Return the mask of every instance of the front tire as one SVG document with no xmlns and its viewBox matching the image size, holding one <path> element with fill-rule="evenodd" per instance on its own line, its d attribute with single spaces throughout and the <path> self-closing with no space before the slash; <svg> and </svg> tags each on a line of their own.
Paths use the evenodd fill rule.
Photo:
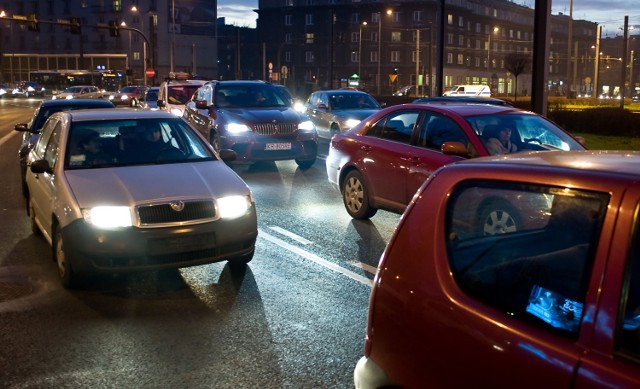
<svg viewBox="0 0 640 389">
<path fill-rule="evenodd" d="M 78 278 L 74 271 L 71 260 L 67 255 L 65 249 L 61 228 L 59 225 L 56 225 L 54 230 L 53 251 L 54 259 L 57 265 L 59 275 L 62 285 L 66 288 L 72 288 L 78 286 Z"/>
<path fill-rule="evenodd" d="M 362 220 L 368 219 L 376 214 L 377 209 L 371 206 L 369 200 L 369 193 L 362 176 L 358 171 L 354 170 L 348 173 L 342 185 L 341 191 L 343 195 L 343 202 L 346 209 L 350 216 L 355 219 Z"/>
<path fill-rule="evenodd" d="M 314 158 L 310 160 L 304 160 L 296 159 L 295 161 L 300 169 L 302 170 L 306 170 L 308 169 L 315 163 L 316 159 L 317 158 Z"/>
<path fill-rule="evenodd" d="M 478 231 L 479 235 L 488 236 L 516 232 L 522 229 L 521 218 L 518 211 L 508 202 L 502 199 L 493 199 L 480 206 Z"/>
</svg>

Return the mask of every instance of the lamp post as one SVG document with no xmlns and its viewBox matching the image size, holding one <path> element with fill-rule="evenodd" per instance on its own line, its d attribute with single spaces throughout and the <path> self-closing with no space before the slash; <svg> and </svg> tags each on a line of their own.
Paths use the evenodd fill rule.
<svg viewBox="0 0 640 389">
<path fill-rule="evenodd" d="M 488 39 L 488 43 L 487 64 L 487 78 L 488 82 L 490 82 L 491 76 L 491 38 L 493 34 L 499 31 L 499 27 L 495 27 L 489 32 Z M 490 85 L 491 89 L 492 85 Z"/>
<path fill-rule="evenodd" d="M 377 85 L 377 95 L 379 96 L 381 92 L 380 93 L 380 89 L 381 61 L 381 49 L 382 17 L 382 12 L 379 12 L 378 25 L 378 55 L 376 83 Z M 387 15 L 391 15 L 393 11 L 389 10 L 385 10 Z"/>
<path fill-rule="evenodd" d="M 129 37 L 129 47 L 127 59 L 126 64 L 126 81 L 127 85 L 130 83 L 129 76 L 130 71 L 129 70 L 131 66 L 132 48 L 131 30 L 130 29 L 128 33 Z M 126 21 L 122 21 L 121 24 L 122 27 L 127 27 Z"/>
<path fill-rule="evenodd" d="M 361 69 L 361 65 L 362 61 L 361 57 L 362 49 L 362 28 L 367 25 L 367 21 L 365 21 L 361 23 L 359 30 L 359 40 L 358 61 L 358 74 L 359 80 L 358 78 L 359 83 L 362 78 Z"/>
</svg>

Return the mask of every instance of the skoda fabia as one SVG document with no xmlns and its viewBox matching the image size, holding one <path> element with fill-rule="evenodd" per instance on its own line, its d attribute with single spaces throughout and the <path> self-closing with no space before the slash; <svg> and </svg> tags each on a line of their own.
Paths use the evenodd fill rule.
<svg viewBox="0 0 640 389">
<path fill-rule="evenodd" d="M 141 110 L 95 110 L 62 112 L 52 115 L 45 124 L 38 142 L 29 155 L 26 179 L 28 187 L 28 211 L 34 233 L 42 234 L 52 246 L 60 277 L 65 288 L 76 286 L 88 275 L 98 273 L 115 273 L 185 267 L 227 260 L 232 267 L 242 267 L 252 259 L 257 235 L 257 220 L 254 200 L 247 184 L 222 161 L 234 158 L 235 152 L 228 150 L 216 151 L 184 120 L 166 112 Z"/>
</svg>

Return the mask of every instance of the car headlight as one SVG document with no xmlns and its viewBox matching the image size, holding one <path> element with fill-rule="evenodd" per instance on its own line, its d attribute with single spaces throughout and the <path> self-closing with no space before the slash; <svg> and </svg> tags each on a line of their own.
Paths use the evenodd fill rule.
<svg viewBox="0 0 640 389">
<path fill-rule="evenodd" d="M 251 132 L 251 128 L 245 124 L 235 123 L 230 123 L 226 125 L 226 130 L 230 133 L 234 134 L 246 132 Z"/>
<path fill-rule="evenodd" d="M 132 218 L 130 208 L 125 206 L 98 206 L 91 208 L 82 210 L 83 217 L 86 222 L 98 228 L 105 228 L 128 227 L 132 226 Z"/>
<path fill-rule="evenodd" d="M 126 100 L 130 97 L 127 95 L 123 95 L 121 98 L 121 100 Z"/>
<path fill-rule="evenodd" d="M 181 109 L 177 108 L 171 108 L 171 113 L 176 116 L 181 117 L 183 116 L 183 111 Z"/>
<path fill-rule="evenodd" d="M 75 97 L 72 95 L 68 95 L 64 98 L 68 99 L 72 99 Z"/>
<path fill-rule="evenodd" d="M 345 127 L 349 129 L 355 126 L 361 122 L 360 120 L 356 119 L 348 119 L 343 122 L 343 123 Z"/>
<path fill-rule="evenodd" d="M 312 131 L 312 132 L 316 130 L 315 125 L 309 120 L 299 123 L 298 128 L 299 130 L 304 131 Z"/>
<path fill-rule="evenodd" d="M 114 95 L 110 95 L 109 98 L 109 100 L 114 100 L 115 96 Z"/>
<path fill-rule="evenodd" d="M 298 101 L 293 104 L 293 106 L 294 110 L 300 113 L 305 113 L 306 109 L 306 105 L 301 102 Z"/>
<path fill-rule="evenodd" d="M 230 196 L 219 198 L 217 201 L 220 215 L 221 219 L 234 219 L 243 216 L 250 208 L 252 202 L 250 196 L 237 195 L 235 196 Z"/>
</svg>

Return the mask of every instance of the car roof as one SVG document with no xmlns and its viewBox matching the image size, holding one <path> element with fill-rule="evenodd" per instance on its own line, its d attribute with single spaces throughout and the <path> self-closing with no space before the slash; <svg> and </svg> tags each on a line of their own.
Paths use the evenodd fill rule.
<svg viewBox="0 0 640 389">
<path fill-rule="evenodd" d="M 111 102 L 107 100 L 95 99 L 71 99 L 69 100 L 65 99 L 58 99 L 54 100 L 46 100 L 41 102 L 41 107 L 58 107 L 56 106 L 75 107 L 82 106 L 85 107 L 115 107 Z"/>
<path fill-rule="evenodd" d="M 412 101 L 415 103 L 454 103 L 459 102 L 481 104 L 491 104 L 498 105 L 513 106 L 512 104 L 504 100 L 488 97 L 459 96 L 438 96 L 434 97 L 420 98 Z"/>
<path fill-rule="evenodd" d="M 67 111 L 61 114 L 69 115 L 73 121 L 102 120 L 107 120 L 148 119 L 152 118 L 173 119 L 180 119 L 169 112 L 163 111 L 157 111 L 137 109 L 92 109 L 90 110 Z"/>
<path fill-rule="evenodd" d="M 583 150 L 579 151 L 551 151 L 509 154 L 497 156 L 492 156 L 475 158 L 455 163 L 455 165 L 462 164 L 480 164 L 498 166 L 510 165 L 529 166 L 544 166 L 574 170 L 580 170 L 597 171 L 606 174 L 613 174 L 615 173 L 632 176 L 636 179 L 640 178 L 640 151 L 614 151 L 592 150 Z"/>
<path fill-rule="evenodd" d="M 423 109 L 428 106 L 441 111 L 450 112 L 453 114 L 465 117 L 469 116 L 484 115 L 499 114 L 503 113 L 516 112 L 532 114 L 531 112 L 522 110 L 511 106 L 505 105 L 479 104 L 472 104 L 461 102 L 449 102 L 445 103 L 435 103 L 431 104 L 419 103 L 411 103 L 399 105 L 403 107 Z M 399 106 L 391 106 L 386 109 L 388 109 Z"/>
<path fill-rule="evenodd" d="M 317 93 L 338 94 L 368 94 L 367 92 L 359 90 L 347 89 L 333 89 L 331 90 L 325 90 L 317 91 Z"/>
</svg>

